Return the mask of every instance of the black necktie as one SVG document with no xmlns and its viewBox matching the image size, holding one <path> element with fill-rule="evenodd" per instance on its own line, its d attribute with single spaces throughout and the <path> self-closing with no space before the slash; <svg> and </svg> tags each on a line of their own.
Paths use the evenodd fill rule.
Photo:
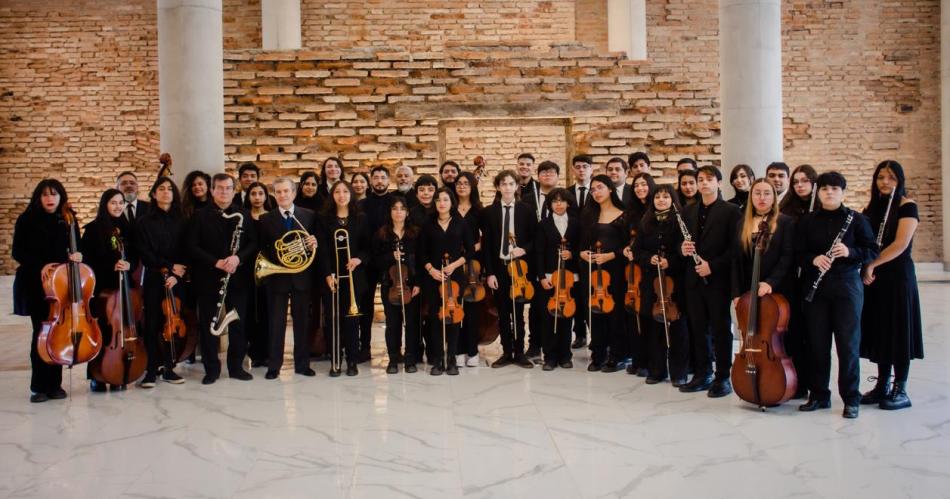
<svg viewBox="0 0 950 499">
<path fill-rule="evenodd" d="M 290 212 L 291 211 L 285 211 L 284 213 L 284 217 L 285 229 L 289 231 L 292 227 Z"/>
<path fill-rule="evenodd" d="M 580 195 L 578 204 L 580 208 L 583 208 L 585 204 L 586 200 L 586 187 L 580 187 L 579 189 Z"/>
<path fill-rule="evenodd" d="M 134 202 L 130 202 L 127 206 L 126 211 L 127 220 L 130 222 L 134 222 L 135 218 L 134 206 Z"/>
<path fill-rule="evenodd" d="M 503 255 L 508 256 L 509 254 L 509 241 L 508 232 L 510 221 L 510 210 L 511 206 L 505 206 L 505 212 L 503 222 L 503 230 L 502 253 Z"/>
</svg>

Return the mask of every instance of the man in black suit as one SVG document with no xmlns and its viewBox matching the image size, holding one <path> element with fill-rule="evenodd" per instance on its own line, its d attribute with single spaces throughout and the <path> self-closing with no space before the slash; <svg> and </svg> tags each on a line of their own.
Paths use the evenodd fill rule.
<svg viewBox="0 0 950 499">
<path fill-rule="evenodd" d="M 126 202 L 126 206 L 124 211 L 123 216 L 132 226 L 137 218 L 145 214 L 148 203 L 138 199 L 139 191 L 136 174 L 131 171 L 124 171 L 117 176 L 116 181 L 116 188 L 122 192 Z"/>
<path fill-rule="evenodd" d="M 539 184 L 533 177 L 535 169 L 534 165 L 535 159 L 530 153 L 521 153 L 517 159 L 517 171 L 519 179 L 519 183 L 520 199 L 525 202 L 537 207 L 542 204 L 539 199 Z"/>
<path fill-rule="evenodd" d="M 232 274 L 226 294 L 226 308 L 237 312 L 239 317 L 247 317 L 248 294 L 253 290 L 252 269 L 257 250 L 256 234 L 249 212 L 233 205 L 234 178 L 220 172 L 212 178 L 212 203 L 196 211 L 189 227 L 185 243 L 187 252 L 192 260 L 193 281 L 197 296 L 199 316 L 199 330 L 205 374 L 201 384 L 213 384 L 220 375 L 221 365 L 218 355 L 219 338 L 211 334 L 210 325 L 216 313 L 222 279 L 227 274 Z M 227 361 L 229 376 L 234 379 L 249 380 L 254 377 L 242 368 L 248 345 L 242 319 L 231 323 L 228 328 L 229 342 Z M 232 255 L 231 247 L 232 237 L 238 222 L 238 217 L 226 218 L 222 215 L 239 214 L 243 216 L 242 230 L 237 253 Z"/>
<path fill-rule="evenodd" d="M 537 168 L 538 181 L 533 180 L 528 184 L 533 187 L 525 193 L 525 185 L 521 186 L 521 200 L 530 205 L 539 223 L 550 216 L 550 211 L 546 206 L 547 195 L 556 187 L 559 179 L 559 166 L 551 161 L 542 161 Z M 543 331 L 545 316 L 547 315 L 546 302 L 542 293 L 536 293 L 529 309 L 529 346 L 526 354 L 529 359 L 539 358 L 543 345 Z M 531 273 L 537 279 L 534 283 L 536 291 L 540 289 L 540 274 L 536 266 L 537 258 L 530 259 Z M 519 158 L 519 176 L 524 179 L 521 171 L 523 159 Z"/>
<path fill-rule="evenodd" d="M 624 211 L 628 211 L 634 207 L 635 196 L 632 186 L 626 183 L 628 166 L 626 161 L 619 157 L 613 157 L 608 160 L 605 168 L 606 173 L 613 183 L 616 192 L 621 201 Z"/>
<path fill-rule="evenodd" d="M 592 174 L 592 158 L 587 155 L 577 155 L 572 160 L 572 170 L 574 182 L 568 189 L 575 203 L 573 209 L 574 215 L 578 215 L 591 200 L 590 191 L 590 185 Z M 587 291 L 581 291 L 581 286 L 574 286 L 577 309 L 573 326 L 575 339 L 571 346 L 575 349 L 582 348 L 587 345 L 587 332 L 588 328 L 587 319 Z"/>
<path fill-rule="evenodd" d="M 500 196 L 483 214 L 483 225 L 484 257 L 488 286 L 495 292 L 503 350 L 502 356 L 492 364 L 493 368 L 502 367 L 513 363 L 522 367 L 530 368 L 534 365 L 525 357 L 524 342 L 525 338 L 524 303 L 518 303 L 513 306 L 510 296 L 511 278 L 506 267 L 512 259 L 523 258 L 527 261 L 533 244 L 537 218 L 530 205 L 517 200 L 518 182 L 517 176 L 512 170 L 503 170 L 494 178 L 494 185 Z M 515 234 L 515 245 L 509 239 L 509 234 Z M 512 331 L 512 322 L 516 330 Z"/>
<path fill-rule="evenodd" d="M 683 392 L 694 392 L 708 390 L 708 396 L 713 398 L 727 396 L 731 391 L 730 374 L 732 359 L 732 341 L 730 306 L 731 269 L 733 257 L 732 241 L 736 236 L 741 215 L 738 207 L 723 200 L 720 194 L 721 173 L 715 166 L 700 167 L 697 178 L 702 201 L 684 210 L 685 223 L 693 240 L 682 242 L 681 251 L 684 256 L 691 257 L 697 255 L 692 266 L 686 270 L 685 289 L 693 357 L 694 376 L 690 382 L 678 388 Z M 713 380 L 712 363 L 713 354 L 708 346 L 711 333 L 716 366 L 715 375 Z"/>
<path fill-rule="evenodd" d="M 293 319 L 294 349 L 293 355 L 295 372 L 307 376 L 314 376 L 315 372 L 309 365 L 310 327 L 308 313 L 313 282 L 312 267 L 297 273 L 279 273 L 266 277 L 264 282 L 269 312 L 269 353 L 267 379 L 277 379 L 283 360 L 287 307 L 289 299 Z M 292 230 L 302 230 L 310 234 L 305 240 L 307 250 L 306 257 L 315 253 L 317 244 L 315 236 L 316 215 L 310 210 L 294 206 L 293 201 L 296 194 L 296 184 L 288 177 L 280 177 L 272 184 L 278 208 L 270 211 L 261 217 L 259 225 L 261 249 L 272 263 L 281 264 L 276 252 L 276 243 Z M 291 237 L 287 242 L 297 240 Z"/>
<path fill-rule="evenodd" d="M 370 174 L 370 187 L 365 198 L 360 201 L 360 206 L 367 219 L 370 228 L 374 231 L 383 226 L 389 218 L 389 214 L 391 199 L 389 192 L 390 178 L 389 171 L 385 166 L 377 165 L 372 168 Z M 374 309 L 374 302 L 378 285 L 383 277 L 375 266 L 369 265 L 364 270 L 367 285 L 365 294 L 360 298 L 359 309 L 370 311 Z M 371 360 L 370 348 L 373 313 L 363 313 L 359 320 L 359 340 L 360 344 L 359 357 L 359 362 L 367 362 Z"/>
</svg>

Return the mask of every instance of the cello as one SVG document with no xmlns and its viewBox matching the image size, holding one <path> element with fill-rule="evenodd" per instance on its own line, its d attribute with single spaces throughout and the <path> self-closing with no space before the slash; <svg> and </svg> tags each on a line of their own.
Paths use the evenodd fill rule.
<svg viewBox="0 0 950 499">
<path fill-rule="evenodd" d="M 612 312 L 615 306 L 615 302 L 609 291 L 611 278 L 608 271 L 602 269 L 600 263 L 597 264 L 597 270 L 592 270 L 592 263 L 594 255 L 600 254 L 602 249 L 602 243 L 597 241 L 593 252 L 589 261 L 589 278 L 590 286 L 589 307 L 591 312 L 601 314 L 608 314 Z"/>
<path fill-rule="evenodd" d="M 750 290 L 740 297 L 736 306 L 737 321 L 741 336 L 741 346 L 735 357 L 731 372 L 731 378 L 735 392 L 740 399 L 756 405 L 763 411 L 768 407 L 780 404 L 790 399 L 797 389 L 797 376 L 790 357 L 785 354 L 783 336 L 787 327 L 790 312 L 787 299 L 780 294 L 774 293 L 759 297 L 758 290 L 761 274 L 762 254 L 767 246 L 770 235 L 770 226 L 767 218 L 760 223 L 753 254 L 753 266 Z"/>
<path fill-rule="evenodd" d="M 50 307 L 48 319 L 44 321 L 37 339 L 37 350 L 41 359 L 48 364 L 71 366 L 92 360 L 98 355 L 102 347 L 102 335 L 97 322 L 91 313 L 90 300 L 95 287 L 95 276 L 91 268 L 86 264 L 67 261 L 67 263 L 45 267 L 41 276 L 42 284 Z M 78 253 L 78 230 L 75 213 L 69 205 L 64 204 L 62 208 L 62 216 L 69 228 L 69 254 Z"/>
<path fill-rule="evenodd" d="M 105 302 L 105 309 L 112 332 L 110 344 L 104 348 L 102 355 L 91 364 L 91 374 L 94 379 L 108 384 L 122 386 L 134 381 L 143 375 L 147 367 L 147 355 L 142 339 L 138 333 L 138 324 L 142 322 L 143 303 L 140 290 L 130 288 L 129 271 L 119 271 L 119 285 L 117 290 L 103 292 L 101 296 Z M 126 260 L 125 245 L 117 227 L 111 239 L 113 248 L 118 251 L 121 260 Z"/>
</svg>

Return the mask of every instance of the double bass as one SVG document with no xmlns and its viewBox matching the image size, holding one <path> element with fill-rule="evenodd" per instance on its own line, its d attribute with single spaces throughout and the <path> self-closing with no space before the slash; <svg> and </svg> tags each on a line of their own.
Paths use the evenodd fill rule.
<svg viewBox="0 0 950 499">
<path fill-rule="evenodd" d="M 770 235 L 770 226 L 767 218 L 760 223 L 753 254 L 753 268 L 750 289 L 739 298 L 736 308 L 737 321 L 741 336 L 741 346 L 735 357 L 731 372 L 731 378 L 735 392 L 742 400 L 757 405 L 763 412 L 768 407 L 780 404 L 790 399 L 797 389 L 797 377 L 791 358 L 785 354 L 783 336 L 787 327 L 790 312 L 787 298 L 774 292 L 759 298 L 758 291 L 761 274 L 762 254 L 767 246 Z"/>
<path fill-rule="evenodd" d="M 95 277 L 91 268 L 85 264 L 68 261 L 63 264 L 47 266 L 41 275 L 42 283 L 50 309 L 48 319 L 44 321 L 37 339 L 37 350 L 41 359 L 48 364 L 70 366 L 90 361 L 98 355 L 102 347 L 102 335 L 97 322 L 91 313 L 90 300 L 95 287 Z M 62 208 L 62 216 L 69 228 L 69 254 L 78 253 L 78 229 L 74 211 L 65 203 Z"/>
</svg>

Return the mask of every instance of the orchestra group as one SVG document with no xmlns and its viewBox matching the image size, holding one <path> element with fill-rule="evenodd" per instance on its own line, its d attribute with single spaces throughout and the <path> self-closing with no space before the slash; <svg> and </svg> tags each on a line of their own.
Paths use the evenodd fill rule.
<svg viewBox="0 0 950 499">
<path fill-rule="evenodd" d="M 461 369 L 486 365 L 477 348 L 493 330 L 500 338 L 502 355 L 489 364 L 492 368 L 541 366 L 544 371 L 573 368 L 572 350 L 589 347 L 588 372 L 621 372 L 716 398 L 732 393 L 763 408 L 802 398 L 801 412 L 830 408 L 831 339 L 835 343 L 843 417 L 855 418 L 862 403 L 892 410 L 911 406 L 906 389 L 910 360 L 923 358 L 920 306 L 911 250 L 918 219 L 917 205 L 908 197 L 902 165 L 892 160 L 878 164 L 870 180 L 870 200 L 856 211 L 842 203 L 848 183 L 841 173 L 772 162 L 761 179 L 746 164 L 733 167 L 728 178 L 735 196 L 725 201 L 721 169 L 683 158 L 672 183 L 658 183 L 647 154 L 640 152 L 596 166 L 587 154 L 572 158 L 569 186 L 561 185 L 562 166 L 523 153 L 511 167 L 483 180 L 484 162 L 479 156 L 472 172 L 446 160 L 436 175 L 416 175 L 409 166 L 376 166 L 345 178 L 342 160 L 330 156 L 318 171 L 262 184 L 257 164 L 241 163 L 237 176 L 191 171 L 180 184 L 171 178 L 169 156 L 144 201 L 134 172 L 123 172 L 101 196 L 95 218 L 80 228 L 63 183 L 50 177 L 39 182 L 15 227 L 12 251 L 18 266 L 14 287 L 15 313 L 31 317 L 31 402 L 64 398 L 62 367 L 86 363 L 92 392 L 185 383 L 175 371 L 178 362 L 203 362 L 203 384 L 214 384 L 222 373 L 219 351 L 223 351 L 229 378 L 250 381 L 246 358 L 270 380 L 278 378 L 283 362 L 288 310 L 292 320 L 294 373 L 314 377 L 313 360 L 330 360 L 329 376 L 355 376 L 368 360 L 377 288 L 385 316 L 386 373 L 415 372 L 424 363 L 431 375 L 458 375 Z M 859 358 L 877 364 L 876 386 L 865 394 L 859 392 Z M 494 201 L 485 207 L 479 191 L 494 190 Z"/>
</svg>

